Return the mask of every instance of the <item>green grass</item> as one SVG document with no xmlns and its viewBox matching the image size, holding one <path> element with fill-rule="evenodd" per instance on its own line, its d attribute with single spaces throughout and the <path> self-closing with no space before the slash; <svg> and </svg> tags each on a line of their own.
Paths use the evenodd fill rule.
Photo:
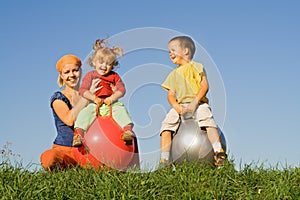
<svg viewBox="0 0 300 200">
<path fill-rule="evenodd" d="M 180 165 L 176 165 L 176 171 L 172 167 L 162 168 L 150 173 L 121 172 L 114 170 L 108 170 L 98 171 L 76 168 L 69 169 L 64 171 L 56 171 L 51 173 L 41 170 L 30 171 L 19 167 L 14 167 L 9 164 L 5 163 L 0 164 L 0 199 L 59 199 L 162 199 L 249 199 L 299 199 L 300 195 L 300 168 L 274 169 L 266 169 L 262 166 L 246 166 L 241 170 L 236 170 L 233 161 L 229 161 L 223 168 L 213 168 L 202 163 L 185 163 Z"/>
</svg>

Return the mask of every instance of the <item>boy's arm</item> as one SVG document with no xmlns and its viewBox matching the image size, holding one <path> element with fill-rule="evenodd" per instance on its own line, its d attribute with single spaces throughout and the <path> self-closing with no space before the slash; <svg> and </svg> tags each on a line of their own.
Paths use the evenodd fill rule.
<svg viewBox="0 0 300 200">
<path fill-rule="evenodd" d="M 203 75 L 203 73 L 200 74 L 201 76 L 200 89 L 197 94 L 195 98 L 198 102 L 200 102 L 202 98 L 206 95 L 209 89 L 208 81 L 207 80 L 206 76 Z"/>
<path fill-rule="evenodd" d="M 207 93 L 209 88 L 208 83 L 206 76 L 203 75 L 203 73 L 200 73 L 201 77 L 200 85 L 200 89 L 193 100 L 190 102 L 187 108 L 188 111 L 194 113 L 197 107 L 197 106 L 201 100 L 206 94 Z"/>
<path fill-rule="evenodd" d="M 169 89 L 168 92 L 168 100 L 171 106 L 175 109 L 178 114 L 184 114 L 186 112 L 186 108 L 185 108 L 177 102 L 175 91 L 174 93 L 173 91 Z"/>
</svg>

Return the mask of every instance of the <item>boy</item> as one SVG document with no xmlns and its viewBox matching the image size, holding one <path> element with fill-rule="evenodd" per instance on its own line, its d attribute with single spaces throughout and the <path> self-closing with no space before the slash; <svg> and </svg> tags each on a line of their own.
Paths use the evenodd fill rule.
<svg viewBox="0 0 300 200">
<path fill-rule="evenodd" d="M 171 61 L 179 66 L 170 73 L 162 85 L 162 87 L 168 91 L 168 100 L 172 108 L 166 116 L 162 123 L 160 138 L 161 146 L 161 155 L 160 164 L 168 164 L 169 160 L 172 135 L 175 134 L 179 126 L 179 115 L 182 115 L 187 112 L 190 112 L 194 114 L 198 122 L 199 127 L 205 127 L 207 131 L 209 141 L 211 142 L 215 155 L 215 166 L 223 166 L 227 156 L 222 148 L 216 123 L 213 118 L 211 110 L 208 104 L 208 100 L 206 96 L 209 87 L 204 68 L 203 68 L 202 64 L 192 61 L 195 51 L 195 45 L 192 39 L 186 36 L 173 37 L 169 42 L 168 47 Z"/>
</svg>

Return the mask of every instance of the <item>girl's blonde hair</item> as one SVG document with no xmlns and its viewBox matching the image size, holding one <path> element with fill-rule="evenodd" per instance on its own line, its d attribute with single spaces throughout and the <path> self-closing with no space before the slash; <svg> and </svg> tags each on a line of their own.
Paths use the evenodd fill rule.
<svg viewBox="0 0 300 200">
<path fill-rule="evenodd" d="M 93 47 L 94 51 L 90 57 L 88 58 L 88 62 L 90 66 L 95 67 L 95 63 L 98 62 L 102 63 L 105 62 L 108 64 L 112 64 L 113 67 L 118 65 L 119 64 L 117 58 L 123 56 L 123 50 L 121 47 L 117 46 L 110 48 L 109 49 L 106 45 L 106 40 L 108 39 L 104 38 L 106 39 L 100 39 L 96 40 L 94 45 Z"/>
</svg>

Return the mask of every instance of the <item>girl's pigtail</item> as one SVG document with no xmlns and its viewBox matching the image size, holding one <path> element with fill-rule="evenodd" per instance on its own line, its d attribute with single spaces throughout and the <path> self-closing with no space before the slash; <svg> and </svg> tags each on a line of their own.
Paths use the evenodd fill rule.
<svg viewBox="0 0 300 200">
<path fill-rule="evenodd" d="M 115 55 L 120 57 L 123 56 L 123 49 L 121 47 L 117 46 L 116 46 L 112 48 L 111 49 Z M 115 66 L 119 65 L 119 63 L 117 59 L 114 63 L 114 67 Z"/>
<path fill-rule="evenodd" d="M 123 56 L 123 49 L 121 47 L 117 46 L 110 49 L 116 54 L 116 55 L 120 57 Z"/>
<path fill-rule="evenodd" d="M 102 48 L 106 47 L 105 43 L 107 39 L 108 38 L 103 38 L 105 39 L 97 39 L 94 45 L 93 49 L 96 50 L 100 48 Z"/>
</svg>

